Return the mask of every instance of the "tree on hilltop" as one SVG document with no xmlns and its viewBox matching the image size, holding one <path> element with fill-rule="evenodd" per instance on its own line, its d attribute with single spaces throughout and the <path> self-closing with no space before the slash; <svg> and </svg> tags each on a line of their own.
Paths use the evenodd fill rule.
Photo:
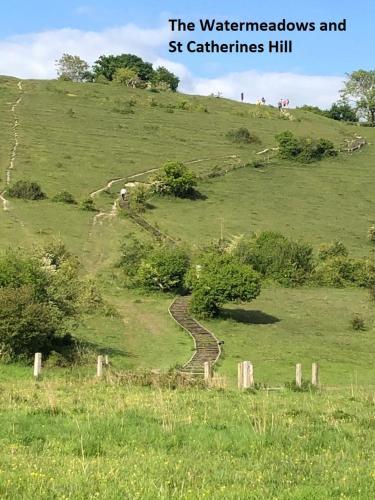
<svg viewBox="0 0 375 500">
<path fill-rule="evenodd" d="M 167 84 L 171 90 L 175 92 L 177 89 L 180 81 L 178 77 L 164 67 L 159 67 L 154 71 L 153 82 L 157 85 L 163 83 Z"/>
<path fill-rule="evenodd" d="M 347 75 L 348 79 L 345 83 L 344 88 L 341 93 L 344 98 L 350 98 L 355 101 L 357 109 L 362 115 L 368 119 L 372 126 L 375 126 L 375 70 L 368 71 L 360 69 Z"/>
<path fill-rule="evenodd" d="M 122 54 L 120 55 L 102 55 L 95 63 L 93 69 L 95 76 L 103 75 L 107 80 L 112 81 L 114 78 L 115 74 L 118 69 L 125 68 L 134 70 L 139 78 L 144 81 L 151 81 L 154 74 L 152 64 L 144 61 L 138 56 L 130 54 Z"/>
<path fill-rule="evenodd" d="M 76 82 L 81 82 L 86 81 L 91 79 L 89 70 L 89 66 L 87 62 L 82 59 L 78 56 L 64 53 L 60 59 L 56 63 L 57 72 L 59 79 L 71 81 Z"/>
<path fill-rule="evenodd" d="M 136 88 L 142 86 L 142 81 L 135 70 L 130 68 L 118 68 L 115 72 L 113 77 L 113 81 L 129 87 Z"/>
</svg>

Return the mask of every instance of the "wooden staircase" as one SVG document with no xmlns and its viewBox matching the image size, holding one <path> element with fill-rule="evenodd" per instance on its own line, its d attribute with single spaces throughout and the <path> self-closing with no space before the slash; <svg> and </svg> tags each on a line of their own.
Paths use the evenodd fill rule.
<svg viewBox="0 0 375 500">
<path fill-rule="evenodd" d="M 182 366 L 181 372 L 191 374 L 202 375 L 204 371 L 204 362 L 209 361 L 213 365 L 219 359 L 221 352 L 221 348 L 215 335 L 205 328 L 193 318 L 191 316 L 188 309 L 189 301 L 189 297 L 177 297 L 170 306 L 169 312 L 172 317 L 183 329 L 187 331 L 194 341 L 195 348 L 195 352 L 187 363 Z"/>
</svg>

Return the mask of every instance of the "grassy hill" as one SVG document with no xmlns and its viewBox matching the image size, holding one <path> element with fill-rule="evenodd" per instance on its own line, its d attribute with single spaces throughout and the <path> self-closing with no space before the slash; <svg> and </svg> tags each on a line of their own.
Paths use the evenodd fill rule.
<svg viewBox="0 0 375 500">
<path fill-rule="evenodd" d="M 289 129 L 296 134 L 329 138 L 338 147 L 359 132 L 370 144 L 352 155 L 341 154 L 336 158 L 309 165 L 294 164 L 274 159 L 262 168 L 243 167 L 216 178 L 201 181 L 198 187 L 203 197 L 197 201 L 154 198 L 145 218 L 173 237 L 192 244 L 208 242 L 223 230 L 225 236 L 269 229 L 309 241 L 316 247 L 319 243 L 340 239 L 355 256 L 372 255 L 373 248 L 366 238 L 367 229 L 375 220 L 373 201 L 374 130 L 341 123 L 303 111 L 293 110 L 282 118 L 276 109 L 237 103 L 230 100 L 124 88 L 116 85 L 86 84 L 52 81 L 22 81 L 21 91 L 16 79 L 1 77 L 0 82 L 0 179 L 3 187 L 14 141 L 14 119 L 18 119 L 19 142 L 11 181 L 30 179 L 40 183 L 48 198 L 37 203 L 10 199 L 10 211 L 0 211 L 0 246 L 34 246 L 58 237 L 81 259 L 86 272 L 96 277 L 107 299 L 120 312 L 118 317 L 110 319 L 99 314 L 86 320 L 79 328 L 79 335 L 112 352 L 114 363 L 120 367 L 166 368 L 187 360 L 191 356 L 192 342 L 170 319 L 167 309 L 172 297 L 156 295 L 148 296 L 124 288 L 114 265 L 118 259 L 120 242 L 130 231 L 147 238 L 141 229 L 121 214 L 92 223 L 94 214 L 50 200 L 57 193 L 66 189 L 80 202 L 113 179 L 126 178 L 157 168 L 169 159 L 184 161 L 201 176 L 217 168 L 224 169 L 253 161 L 260 150 L 275 146 L 275 134 Z M 365 291 L 319 289 L 299 291 L 270 288 L 263 291 L 258 300 L 239 312 L 227 311 L 227 317 L 206 323 L 225 343 L 224 356 L 217 369 L 231 381 L 235 380 L 237 360 L 251 358 L 256 364 L 260 380 L 271 384 L 285 381 L 292 377 L 294 363 L 320 360 L 323 364 L 323 381 L 333 386 L 357 380 L 369 385 L 374 383 L 374 369 L 370 362 L 374 352 L 374 313 Z M 226 136 L 228 130 L 244 126 L 259 137 L 259 143 L 247 145 L 233 144 Z M 109 212 L 123 181 L 95 196 L 96 206 Z M 355 334 L 349 328 L 350 317 L 357 311 L 364 315 L 368 330 Z M 13 113 L 11 108 L 21 94 L 22 100 Z"/>
</svg>

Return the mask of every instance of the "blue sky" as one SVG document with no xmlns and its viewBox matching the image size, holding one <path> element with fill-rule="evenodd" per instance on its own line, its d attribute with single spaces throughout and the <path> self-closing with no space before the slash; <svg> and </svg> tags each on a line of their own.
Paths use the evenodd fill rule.
<svg viewBox="0 0 375 500">
<path fill-rule="evenodd" d="M 57 58 L 64 49 L 64 42 L 68 53 L 82 48 L 82 53 L 90 62 L 103 52 L 126 52 L 131 50 L 156 64 L 162 63 L 177 71 L 183 80 L 184 89 L 188 91 L 204 91 L 223 84 L 230 97 L 237 95 L 238 89 L 233 88 L 235 77 L 231 79 L 230 74 L 242 75 L 244 84 L 251 78 L 284 74 L 320 77 L 327 77 L 325 81 L 332 90 L 323 98 L 329 101 L 337 90 L 338 78 L 342 79 L 345 73 L 359 68 L 372 69 L 374 37 L 375 0 L 309 0 L 265 0 L 261 2 L 253 0 L 225 1 L 168 0 L 164 1 L 84 0 L 49 1 L 45 0 L 19 0 L 13 3 L 7 2 L 2 8 L 0 20 L 0 73 L 13 74 L 24 77 L 51 77 L 53 72 L 53 57 Z M 294 43 L 293 54 L 168 54 L 168 22 L 169 17 L 192 21 L 202 18 L 210 18 L 234 20 L 277 21 L 285 18 L 291 21 L 339 21 L 346 17 L 349 29 L 344 33 L 323 33 L 319 32 L 298 34 L 252 33 L 193 33 L 172 36 L 182 41 L 214 39 L 219 42 L 232 42 L 238 39 L 242 42 L 257 43 L 280 38 L 292 39 Z M 297 99 L 307 99 L 309 86 L 306 79 L 304 94 Z M 323 81 L 313 79 L 318 89 L 324 88 Z M 272 86 L 271 79 L 264 79 L 258 84 Z M 250 98 L 255 98 L 256 88 Z M 45 45 L 50 45 L 50 51 L 46 49 Z M 50 33 L 50 40 L 45 33 Z"/>
</svg>

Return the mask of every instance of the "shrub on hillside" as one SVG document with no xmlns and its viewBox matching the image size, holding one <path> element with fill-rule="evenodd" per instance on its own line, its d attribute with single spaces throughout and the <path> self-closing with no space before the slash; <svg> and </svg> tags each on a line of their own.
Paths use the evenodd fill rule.
<svg viewBox="0 0 375 500">
<path fill-rule="evenodd" d="M 30 358 L 36 352 L 49 353 L 56 345 L 71 343 L 71 337 L 66 329 L 67 325 L 65 321 L 63 312 L 55 305 L 46 301 L 38 300 L 35 296 L 32 286 L 25 285 L 17 288 L 8 287 L 0 289 L 0 350 L 12 357 L 23 357 Z"/>
<path fill-rule="evenodd" d="M 195 173 L 189 170 L 183 163 L 171 161 L 166 163 L 165 163 L 160 172 L 154 178 L 152 184 L 152 190 L 156 193 L 162 195 L 171 195 L 182 198 L 190 198 L 196 195 L 195 187 L 197 186 L 197 179 Z"/>
<path fill-rule="evenodd" d="M 184 110 L 189 110 L 191 109 L 191 105 L 188 100 L 184 99 L 180 99 L 177 103 L 177 109 Z"/>
<path fill-rule="evenodd" d="M 363 318 L 358 314 L 354 314 L 350 321 L 351 328 L 355 331 L 360 331 L 365 330 L 365 322 Z"/>
<path fill-rule="evenodd" d="M 61 244 L 51 244 L 38 255 L 31 257 L 18 251 L 9 251 L 4 255 L 0 257 L 0 352 L 11 357 L 30 357 L 36 352 L 47 354 L 52 350 L 61 351 L 74 344 L 70 332 L 79 316 L 79 299 L 81 295 L 81 283 L 79 277 L 79 262 L 69 254 Z"/>
<path fill-rule="evenodd" d="M 130 209 L 138 213 L 145 211 L 147 207 L 148 201 L 151 195 L 151 191 L 150 187 L 144 184 L 137 184 L 131 191 L 129 201 Z"/>
<path fill-rule="evenodd" d="M 370 287 L 375 285 L 375 267 L 372 262 L 362 259 L 353 259 L 343 256 L 338 256 L 324 260 L 317 265 L 312 276 L 312 280 L 317 286 L 337 287 L 339 288 L 349 286 Z"/>
<path fill-rule="evenodd" d="M 163 245 L 152 250 L 144 259 L 139 266 L 137 274 L 137 280 L 141 286 L 151 290 L 174 291 L 182 288 L 184 281 L 185 275 L 189 267 L 189 257 L 183 249 L 176 247 L 167 246 Z"/>
<path fill-rule="evenodd" d="M 8 195 L 13 198 L 17 198 L 29 200 L 40 200 L 46 198 L 46 196 L 43 192 L 40 185 L 36 182 L 25 180 L 19 180 L 7 189 Z"/>
<path fill-rule="evenodd" d="M 313 252 L 312 248 L 309 244 L 302 242 L 295 242 L 276 232 L 265 231 L 250 238 L 244 238 L 239 241 L 232 251 L 241 261 L 250 265 L 264 277 L 273 279 L 281 284 L 288 286 L 295 286 L 303 283 L 308 279 L 313 267 Z"/>
<path fill-rule="evenodd" d="M 332 243 L 323 243 L 319 246 L 318 253 L 318 258 L 321 260 L 326 260 L 333 257 L 348 257 L 348 251 L 344 244 L 340 241 L 336 241 Z"/>
<path fill-rule="evenodd" d="M 285 131 L 275 136 L 278 143 L 280 157 L 287 160 L 296 160 L 305 163 L 322 160 L 323 158 L 335 156 L 337 155 L 334 145 L 331 141 L 323 138 L 317 139 L 302 137 L 296 137 L 291 131 Z"/>
<path fill-rule="evenodd" d="M 144 83 L 140 78 L 135 70 L 130 68 L 118 68 L 115 72 L 113 77 L 113 81 L 125 86 L 135 88 L 143 87 Z"/>
<path fill-rule="evenodd" d="M 243 127 L 240 128 L 231 130 L 226 134 L 227 139 L 234 143 L 247 144 L 255 143 L 259 143 L 261 142 L 259 138 L 254 134 L 250 132 L 247 128 Z"/>
<path fill-rule="evenodd" d="M 260 275 L 249 265 L 242 263 L 232 256 L 210 251 L 207 254 L 203 255 L 199 261 L 199 272 L 195 264 L 190 270 L 185 280 L 186 284 L 192 291 L 191 309 L 194 314 L 203 317 L 210 317 L 217 316 L 222 306 L 227 302 L 240 301 L 244 301 L 248 302 L 259 296 L 261 285 Z"/>
<path fill-rule="evenodd" d="M 368 240 L 374 242 L 375 240 L 375 225 L 373 225 L 368 229 L 367 236 Z"/>
<path fill-rule="evenodd" d="M 134 277 L 137 273 L 140 265 L 143 259 L 149 254 L 152 249 L 152 245 L 147 242 L 141 241 L 135 237 L 132 233 L 126 235 L 121 245 L 120 250 L 121 255 L 118 266 L 124 271 L 126 275 L 130 277 Z"/>
<path fill-rule="evenodd" d="M 94 201 L 91 197 L 84 200 L 80 203 L 80 206 L 81 210 L 87 211 L 91 211 L 93 212 L 98 210 L 96 209 Z"/>
<path fill-rule="evenodd" d="M 58 193 L 52 198 L 53 203 L 54 202 L 56 202 L 68 204 L 75 204 L 77 203 L 73 196 L 70 192 L 66 191 L 63 191 Z"/>
</svg>

